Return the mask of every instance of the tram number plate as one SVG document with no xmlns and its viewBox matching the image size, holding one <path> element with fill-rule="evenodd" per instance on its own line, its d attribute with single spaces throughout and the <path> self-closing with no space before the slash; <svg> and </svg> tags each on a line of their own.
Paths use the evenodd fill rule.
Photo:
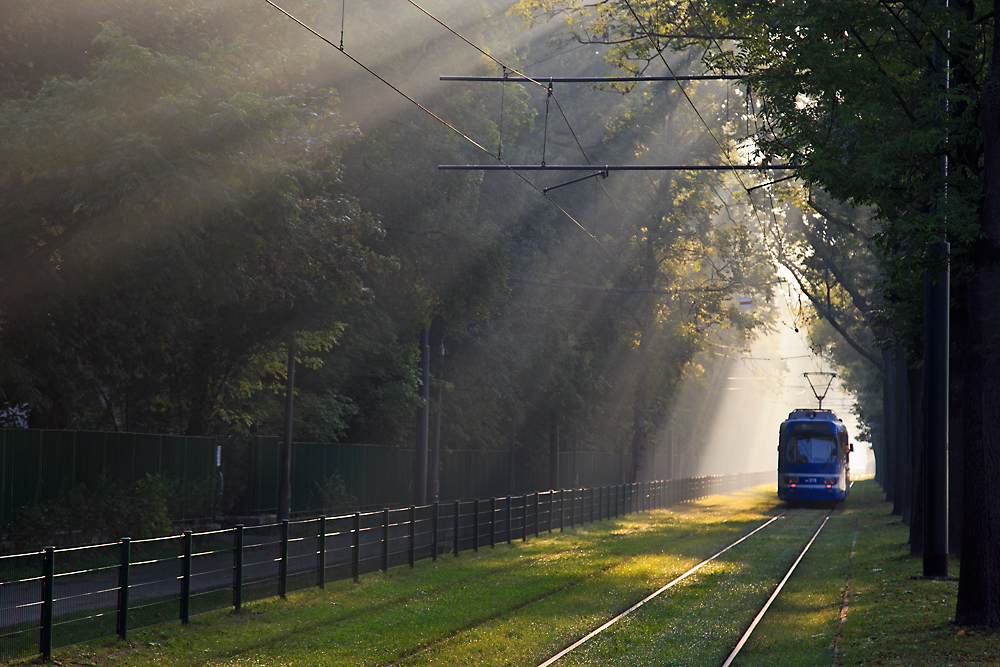
<svg viewBox="0 0 1000 667">
<path fill-rule="evenodd" d="M 821 478 L 817 477 L 804 477 L 800 479 L 800 483 L 805 484 L 817 484 L 821 483 Z"/>
</svg>

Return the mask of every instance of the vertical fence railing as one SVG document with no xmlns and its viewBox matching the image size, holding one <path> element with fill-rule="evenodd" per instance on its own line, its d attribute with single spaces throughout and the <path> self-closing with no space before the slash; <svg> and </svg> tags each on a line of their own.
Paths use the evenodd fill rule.
<svg viewBox="0 0 1000 667">
<path fill-rule="evenodd" d="M 440 502 L 436 502 L 433 504 L 432 517 L 432 560 L 436 562 L 439 548 L 439 528 L 440 506 Z"/>
<path fill-rule="evenodd" d="M 249 538 L 242 523 L 231 529 L 198 533 L 199 549 L 193 551 L 194 532 L 188 529 L 180 536 L 142 540 L 121 539 L 118 544 L 88 546 L 88 558 L 109 562 L 87 570 L 75 566 L 81 550 L 46 547 L 41 553 L 0 557 L 0 563 L 34 557 L 41 574 L 1 585 L 37 582 L 35 602 L 17 601 L 19 608 L 38 608 L 38 655 L 51 659 L 57 602 L 56 583 L 74 577 L 90 577 L 74 581 L 94 581 L 94 606 L 101 594 L 117 595 L 105 612 L 95 606 L 96 615 L 115 613 L 112 633 L 125 640 L 130 629 L 162 623 L 162 612 L 146 613 L 157 605 L 179 604 L 180 622 L 188 624 L 192 611 L 192 596 L 197 596 L 200 611 L 231 606 L 237 614 L 243 607 L 246 586 L 253 594 L 250 599 L 287 594 L 292 576 L 296 586 L 325 586 L 328 569 L 335 577 L 359 579 L 363 569 L 387 571 L 393 554 L 401 563 L 404 553 L 411 568 L 419 558 L 435 557 L 449 545 L 456 558 L 463 551 L 477 551 L 484 541 L 483 529 L 488 529 L 491 549 L 499 539 L 528 541 L 529 536 L 577 525 L 690 502 L 714 493 L 727 492 L 772 481 L 775 473 L 767 472 L 556 490 L 466 502 L 472 513 L 463 515 L 461 500 L 452 504 L 451 530 L 442 527 L 441 504 L 366 512 L 294 522 L 295 536 L 290 537 L 291 522 L 255 527 Z M 0 661 L 30 657 L 32 653 L 0 643 Z M 180 583 L 179 596 L 163 599 L 163 589 Z M 225 595 L 209 598 L 204 594 L 232 589 L 231 603 L 227 604 Z M 106 586 L 99 578 L 117 571 L 117 582 Z M 0 614 L 8 613 L 5 600 L 0 600 Z M 419 527 L 427 525 L 429 511 L 430 537 Z M 489 508 L 486 522 L 484 501 Z M 82 641 L 107 635 L 97 634 Z"/>
<path fill-rule="evenodd" d="M 190 613 L 191 585 L 192 537 L 194 532 L 186 529 L 183 534 L 182 572 L 181 579 L 180 615 L 180 621 L 184 624 L 189 623 Z"/>
<path fill-rule="evenodd" d="M 120 640 L 126 640 L 128 628 L 129 595 L 130 585 L 130 538 L 121 538 L 120 545 L 119 586 L 116 628 Z"/>
<path fill-rule="evenodd" d="M 238 524 L 235 528 L 234 562 L 233 581 L 233 601 L 234 611 L 238 613 L 242 608 L 243 573 L 244 557 L 244 528 L 243 524 Z"/>
<path fill-rule="evenodd" d="M 326 572 L 326 541 L 327 533 L 326 516 L 319 516 L 318 522 L 317 565 L 318 570 L 317 575 L 317 586 L 322 589 L 325 588 Z"/>
<path fill-rule="evenodd" d="M 415 567 L 416 555 L 416 507 L 411 505 L 409 509 L 409 522 L 408 563 L 411 568 Z"/>
</svg>

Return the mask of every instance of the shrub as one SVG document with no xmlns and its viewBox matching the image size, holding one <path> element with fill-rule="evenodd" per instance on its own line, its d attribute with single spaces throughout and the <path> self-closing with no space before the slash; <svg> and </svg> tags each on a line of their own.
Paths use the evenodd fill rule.
<svg viewBox="0 0 1000 667">
<path fill-rule="evenodd" d="M 185 493 L 181 485 L 161 475 L 150 475 L 129 486 L 118 486 L 103 483 L 93 490 L 77 485 L 46 502 L 29 504 L 20 510 L 10 529 L 10 537 L 19 550 L 30 550 L 49 545 L 64 546 L 114 541 L 125 536 L 140 539 L 169 534 L 172 528 L 171 506 L 183 505 Z"/>
<path fill-rule="evenodd" d="M 323 479 L 323 483 L 315 482 L 320 511 L 327 515 L 333 515 L 340 511 L 348 510 L 357 504 L 357 497 L 347 492 L 344 481 L 335 473 Z"/>
</svg>

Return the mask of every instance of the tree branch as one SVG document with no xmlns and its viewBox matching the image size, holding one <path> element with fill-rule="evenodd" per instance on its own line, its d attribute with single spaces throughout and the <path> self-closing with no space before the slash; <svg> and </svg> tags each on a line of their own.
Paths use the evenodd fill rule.
<svg viewBox="0 0 1000 667">
<path fill-rule="evenodd" d="M 834 316 L 830 309 L 827 309 L 820 299 L 816 298 L 806 285 L 802 278 L 789 262 L 782 258 L 781 262 L 793 275 L 799 287 L 816 309 L 844 339 L 848 344 L 880 371 L 883 370 L 883 365 L 880 357 L 856 340 Z"/>
</svg>

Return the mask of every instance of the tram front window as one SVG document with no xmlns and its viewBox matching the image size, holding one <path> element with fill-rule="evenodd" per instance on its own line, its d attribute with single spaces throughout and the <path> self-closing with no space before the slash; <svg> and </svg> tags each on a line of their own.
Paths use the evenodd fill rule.
<svg viewBox="0 0 1000 667">
<path fill-rule="evenodd" d="M 792 463 L 831 463 L 837 461 L 837 447 L 835 441 L 829 437 L 822 437 L 813 436 L 809 437 L 794 437 L 789 440 L 787 451 L 788 461 Z"/>
</svg>

